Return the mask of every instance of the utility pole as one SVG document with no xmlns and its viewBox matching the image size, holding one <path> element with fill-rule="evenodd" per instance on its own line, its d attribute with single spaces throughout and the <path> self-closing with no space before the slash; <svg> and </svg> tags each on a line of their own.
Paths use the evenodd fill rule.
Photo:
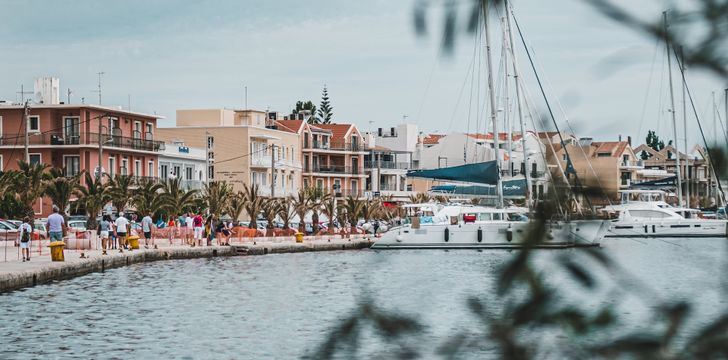
<svg viewBox="0 0 728 360">
<path fill-rule="evenodd" d="M 245 85 L 244 88 L 244 106 L 245 106 L 244 110 L 247 110 L 248 108 L 248 98 L 247 85 Z"/>
<path fill-rule="evenodd" d="M 680 161 L 679 153 L 677 144 L 678 142 L 678 137 L 675 112 L 674 99 L 674 95 L 671 64 L 670 43 L 670 38 L 668 30 L 668 18 L 667 11 L 663 11 L 663 15 L 664 19 L 665 37 L 668 68 L 670 92 L 671 109 L 670 109 L 672 120 L 672 125 L 674 138 L 673 147 L 676 153 L 676 165 L 677 187 L 678 206 L 683 207 L 682 194 L 682 185 Z"/>
<path fill-rule="evenodd" d="M 524 130 L 524 123 L 521 105 L 520 93 L 519 74 L 516 58 L 513 38 L 511 30 L 510 15 L 510 9 L 508 0 L 505 0 L 504 5 L 505 7 L 507 31 L 509 39 L 509 49 L 511 53 L 511 60 L 513 68 L 516 99 L 521 136 L 521 142 L 523 154 L 523 160 L 524 166 L 523 173 L 526 184 L 525 195 L 527 204 L 530 204 L 530 193 L 528 157 L 526 146 L 526 134 Z"/>
<path fill-rule="evenodd" d="M 98 183 L 101 179 L 102 173 L 103 159 L 102 154 L 103 156 L 103 148 L 104 138 L 102 133 L 103 129 L 102 123 L 103 116 L 98 118 L 98 139 L 99 143 L 98 156 L 98 167 L 96 177 Z"/>
<path fill-rule="evenodd" d="M 70 97 L 71 99 L 72 92 L 70 88 L 67 88 L 67 104 L 70 104 L 71 102 Z"/>
<path fill-rule="evenodd" d="M 496 166 L 497 172 L 497 185 L 496 192 L 498 200 L 497 206 L 503 207 L 504 203 L 502 187 L 502 180 L 500 174 L 500 160 L 499 141 L 496 104 L 495 98 L 493 78 L 492 62 L 490 34 L 488 24 L 489 18 L 488 7 L 489 1 L 483 0 L 481 2 L 483 10 L 484 25 L 486 45 L 487 60 L 488 84 L 491 113 L 491 119 L 493 128 Z"/>
<path fill-rule="evenodd" d="M 275 185 L 276 181 L 275 170 L 275 152 L 276 146 L 274 145 L 270 145 L 269 147 L 271 150 L 271 198 L 275 198 Z"/>
<path fill-rule="evenodd" d="M 29 136 L 28 132 L 29 128 L 29 109 L 30 111 L 29 104 L 30 100 L 24 101 L 24 113 L 23 117 L 25 125 L 24 138 L 24 149 L 25 161 L 28 165 L 30 163 L 29 152 Z M 21 91 L 22 93 L 22 88 Z"/>
</svg>

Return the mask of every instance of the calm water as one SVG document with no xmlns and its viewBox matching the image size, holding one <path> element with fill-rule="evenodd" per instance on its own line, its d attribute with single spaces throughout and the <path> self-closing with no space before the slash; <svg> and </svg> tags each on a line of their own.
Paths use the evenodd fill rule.
<svg viewBox="0 0 728 360">
<path fill-rule="evenodd" d="M 463 304 L 469 296 L 492 297 L 496 270 L 516 253 L 504 251 L 364 251 L 289 254 L 217 259 L 167 261 L 136 265 L 24 290 L 0 296 L 0 358 L 202 358 L 279 359 L 296 358 L 308 353 L 324 340 L 332 326 L 351 313 L 361 299 L 370 297 L 381 307 L 414 316 L 428 328 L 410 341 L 421 344 L 425 358 L 432 358 L 435 347 L 457 331 L 480 328 Z M 602 277 L 600 290 L 587 294 L 553 265 L 553 257 L 568 255 L 582 260 L 578 250 L 540 252 L 538 261 L 551 281 L 562 283 L 569 293 L 568 301 L 595 306 L 607 303 L 614 303 L 627 323 L 643 325 L 652 321 L 647 303 L 657 299 L 686 299 L 696 303 L 694 327 L 703 324 L 728 307 L 726 303 L 726 239 L 669 240 L 608 240 L 602 248 L 630 272 L 631 277 L 609 274 Z M 621 283 L 637 289 L 638 295 L 619 296 L 610 288 L 614 278 L 626 279 Z M 478 352 L 489 354 L 495 350 L 484 345 Z M 365 335 L 364 344 L 378 341 Z"/>
</svg>

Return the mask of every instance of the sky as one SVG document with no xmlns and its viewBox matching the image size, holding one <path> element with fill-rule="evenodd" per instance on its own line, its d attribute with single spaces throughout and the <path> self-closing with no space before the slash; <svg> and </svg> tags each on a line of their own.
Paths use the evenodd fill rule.
<svg viewBox="0 0 728 360">
<path fill-rule="evenodd" d="M 175 110 L 202 108 L 244 108 L 246 85 L 248 108 L 289 113 L 299 99 L 319 103 L 323 86 L 327 85 L 336 122 L 352 122 L 364 130 L 415 122 L 423 132 L 482 131 L 488 124 L 485 72 L 482 37 L 459 34 L 454 52 L 446 56 L 441 49 L 442 2 L 434 1 L 428 13 L 428 33 L 418 37 L 413 27 L 414 0 L 309 1 L 219 0 L 140 0 L 116 1 L 94 0 L 43 1 L 4 0 L 0 20 L 0 99 L 19 100 L 20 85 L 30 90 L 36 76 L 59 76 L 63 95 L 71 88 L 71 103 L 98 103 L 97 73 L 102 71 L 102 104 L 165 116 L 159 126 L 174 126 Z M 599 140 L 615 140 L 621 135 L 643 140 L 648 129 L 656 129 L 661 137 L 672 138 L 664 46 L 605 18 L 580 0 L 512 0 L 520 24 L 534 56 L 560 127 Z M 688 80 L 710 137 L 718 133 L 713 126 L 710 95 L 714 90 L 721 110 L 724 84 L 712 74 L 688 71 Z M 532 112 L 542 114 L 546 111 L 522 46 L 516 47 L 520 73 Z M 497 18 L 492 25 L 494 75 L 499 89 L 499 109 L 505 109 L 500 50 L 503 39 Z M 662 8 L 660 2 L 622 2 L 644 17 L 659 18 Z M 699 142 L 695 121 L 689 119 L 688 141 Z M 508 113 L 516 116 L 512 84 Z M 675 99 L 681 110 L 679 87 Z M 673 72 L 676 87 L 680 75 Z M 463 4 L 460 16 L 468 10 Z"/>
</svg>

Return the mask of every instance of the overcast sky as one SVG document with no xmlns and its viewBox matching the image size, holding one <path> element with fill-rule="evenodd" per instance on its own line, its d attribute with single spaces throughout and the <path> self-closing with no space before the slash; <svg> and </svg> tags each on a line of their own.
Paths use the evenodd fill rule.
<svg viewBox="0 0 728 360">
<path fill-rule="evenodd" d="M 103 104 L 126 106 L 130 95 L 132 110 L 164 115 L 163 126 L 174 125 L 175 109 L 244 107 L 244 86 L 248 86 L 248 107 L 289 112 L 298 99 L 320 102 L 321 88 L 327 84 L 336 122 L 352 122 L 365 129 L 395 125 L 403 121 L 417 123 L 424 132 L 473 131 L 483 128 L 488 114 L 475 115 L 477 105 L 486 100 L 483 91 L 478 97 L 477 86 L 485 87 L 484 68 L 478 77 L 477 62 L 471 67 L 477 39 L 462 35 L 452 56 L 443 56 L 439 41 L 443 16 L 435 9 L 431 10 L 429 36 L 419 38 L 414 32 L 412 18 L 414 1 L 371 0 L 353 1 L 327 0 L 300 1 L 204 0 L 193 1 L 159 0 L 98 1 L 94 0 L 42 1 L 5 0 L 0 15 L 0 99 L 17 99 L 21 83 L 31 89 L 35 76 L 59 76 L 64 95 L 67 88 L 73 90 L 72 103 L 97 103 L 96 73 L 103 70 Z M 578 0 L 513 0 L 519 20 L 544 76 L 561 126 L 566 127 L 559 108 L 560 103 L 578 135 L 606 140 L 629 135 L 643 140 L 647 129 L 658 129 L 658 133 L 671 138 L 664 47 L 656 47 L 656 42 L 609 21 Z M 688 73 L 700 114 L 706 117 L 708 130 L 712 130 L 711 92 L 716 90 L 721 110 L 723 84 L 709 74 Z M 545 109 L 521 45 L 518 60 L 536 111 Z M 660 17 L 660 4 L 640 1 L 636 10 L 646 16 Z M 494 23 L 494 67 L 498 70 L 501 32 Z M 698 141 L 696 130 L 691 119 L 689 140 Z"/>
</svg>

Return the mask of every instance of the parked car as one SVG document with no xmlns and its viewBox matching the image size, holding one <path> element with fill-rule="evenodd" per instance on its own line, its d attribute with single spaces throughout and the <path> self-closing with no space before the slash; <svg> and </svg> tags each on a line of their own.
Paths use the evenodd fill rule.
<svg viewBox="0 0 728 360">
<path fill-rule="evenodd" d="M 7 222 L 9 222 L 14 225 L 16 229 L 19 229 L 21 224 L 24 223 L 20 220 L 7 220 Z"/>
<path fill-rule="evenodd" d="M 86 220 L 69 220 L 67 225 L 70 229 L 75 231 L 78 232 L 86 231 Z"/>
<path fill-rule="evenodd" d="M 0 219 L 0 240 L 9 241 L 16 241 L 18 234 L 18 229 L 11 223 Z"/>
</svg>

